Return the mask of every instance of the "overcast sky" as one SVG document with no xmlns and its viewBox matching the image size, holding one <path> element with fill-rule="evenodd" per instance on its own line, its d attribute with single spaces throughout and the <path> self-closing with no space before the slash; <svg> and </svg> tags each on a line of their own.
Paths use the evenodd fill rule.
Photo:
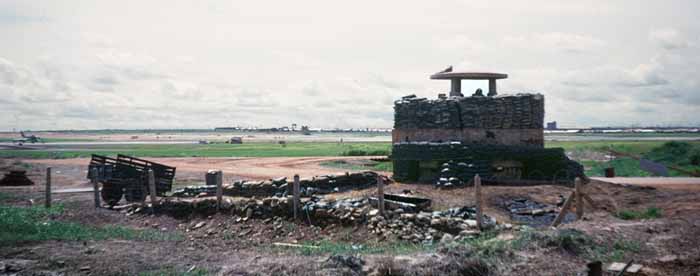
<svg viewBox="0 0 700 276">
<path fill-rule="evenodd" d="M 499 93 L 537 92 L 545 95 L 546 120 L 557 120 L 561 126 L 660 125 L 700 125 L 700 1 L 465 1 L 452 0 L 430 1 L 331 0 L 307 1 L 154 1 L 57 1 L 1 0 L 0 11 L 0 130 L 25 129 L 166 128 L 208 128 L 220 126 L 280 126 L 294 123 L 320 127 L 391 127 L 393 123 L 393 101 L 409 94 L 432 98 L 449 90 L 449 82 L 429 80 L 429 75 L 450 65 L 465 71 L 492 71 L 510 74 L 508 79 L 499 81 Z M 479 87 L 486 89 L 487 82 L 463 82 L 465 94 Z"/>
</svg>

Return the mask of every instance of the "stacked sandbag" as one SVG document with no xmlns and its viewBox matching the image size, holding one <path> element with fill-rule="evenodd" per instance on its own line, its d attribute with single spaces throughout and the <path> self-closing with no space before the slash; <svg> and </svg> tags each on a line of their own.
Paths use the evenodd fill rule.
<svg viewBox="0 0 700 276">
<path fill-rule="evenodd" d="M 491 176 L 490 169 L 490 165 L 488 161 L 480 160 L 473 160 L 457 162 L 451 160 L 442 164 L 439 177 L 435 184 L 436 188 L 443 188 L 447 189 L 451 188 L 462 187 L 472 182 L 470 182 L 477 174 L 483 178 L 488 178 Z"/>
<path fill-rule="evenodd" d="M 300 190 L 301 196 L 307 197 L 317 194 L 326 194 L 346 191 L 356 189 L 362 189 L 376 186 L 379 175 L 371 171 L 363 171 L 365 172 L 349 173 L 337 175 L 330 175 L 318 176 L 308 179 L 300 179 Z M 275 196 L 282 197 L 292 193 L 293 184 L 293 180 L 289 180 L 285 177 L 272 179 L 263 181 L 239 180 L 232 183 L 223 185 L 223 194 L 228 196 L 247 197 L 264 197 Z M 199 186 L 188 186 L 174 191 L 172 195 L 178 197 L 200 197 L 211 196 L 216 193 L 216 185 L 201 185 Z M 389 179 L 384 176 L 380 176 L 385 180 L 385 183 L 389 183 Z"/>
<path fill-rule="evenodd" d="M 476 96 L 472 97 L 461 97 L 439 98 L 431 101 L 425 98 L 419 98 L 414 95 L 407 96 L 395 102 L 394 129 L 456 129 L 473 128 L 496 129 L 542 129 L 544 124 L 544 97 L 540 94 L 516 94 L 491 97 Z"/>
<path fill-rule="evenodd" d="M 418 167 L 417 162 L 436 160 L 452 160 L 452 163 L 448 162 L 447 166 L 436 172 L 436 177 L 428 182 L 444 184 L 449 183 L 461 185 L 467 182 L 477 173 L 484 178 L 490 176 L 492 161 L 512 160 L 522 164 L 522 179 L 556 181 L 568 185 L 572 183 L 574 178 L 583 176 L 583 167 L 576 162 L 569 159 L 562 148 L 542 148 L 531 146 L 484 144 L 465 144 L 453 142 L 444 143 L 409 142 L 408 143 L 395 143 L 392 148 L 392 159 L 394 163 L 394 179 L 401 181 L 417 181 L 411 175 Z M 458 177 L 462 183 L 456 180 L 450 181 L 450 177 Z M 439 175 L 447 167 L 444 176 Z M 439 178 L 447 178 L 447 181 L 443 181 Z M 462 167 L 458 165 L 464 163 Z"/>
</svg>

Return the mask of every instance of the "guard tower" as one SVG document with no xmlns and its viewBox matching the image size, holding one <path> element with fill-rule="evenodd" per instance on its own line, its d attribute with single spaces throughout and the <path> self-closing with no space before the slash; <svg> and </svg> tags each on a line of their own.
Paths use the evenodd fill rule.
<svg viewBox="0 0 700 276">
<path fill-rule="evenodd" d="M 447 185 L 446 179 L 458 179 L 449 182 L 457 186 L 479 173 L 485 181 L 492 180 L 514 179 L 543 180 L 571 184 L 575 176 L 583 175 L 582 167 L 576 162 L 569 160 L 561 148 L 544 148 L 544 96 L 540 94 L 522 93 L 498 95 L 496 80 L 508 78 L 508 74 L 483 72 L 453 72 L 451 67 L 443 71 L 430 75 L 431 79 L 451 81 L 450 97 L 444 97 L 442 92 L 437 99 L 420 98 L 413 95 L 406 96 L 394 102 L 394 128 L 392 132 L 392 157 L 394 164 L 394 178 L 401 181 L 436 182 L 442 185 Z M 489 80 L 488 95 L 479 92 L 465 96 L 461 93 L 461 80 Z"/>
<path fill-rule="evenodd" d="M 445 79 L 451 81 L 451 90 L 449 95 L 452 97 L 458 96 L 463 96 L 461 92 L 461 80 L 489 80 L 489 91 L 488 95 L 494 96 L 497 95 L 497 90 L 496 79 L 505 79 L 509 75 L 500 73 L 478 72 L 440 72 L 434 74 L 429 77 L 432 79 L 441 80 Z"/>
</svg>

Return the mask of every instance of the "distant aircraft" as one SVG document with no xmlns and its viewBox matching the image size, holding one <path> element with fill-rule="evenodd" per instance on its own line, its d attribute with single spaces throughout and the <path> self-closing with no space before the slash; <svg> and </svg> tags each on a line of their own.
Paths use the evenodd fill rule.
<svg viewBox="0 0 700 276">
<path fill-rule="evenodd" d="M 20 133 L 22 137 L 21 139 L 15 139 L 14 138 L 13 143 L 18 143 L 16 144 L 21 145 L 25 143 L 34 143 L 43 142 L 41 138 L 35 135 L 27 135 L 22 131 L 20 131 Z"/>
</svg>

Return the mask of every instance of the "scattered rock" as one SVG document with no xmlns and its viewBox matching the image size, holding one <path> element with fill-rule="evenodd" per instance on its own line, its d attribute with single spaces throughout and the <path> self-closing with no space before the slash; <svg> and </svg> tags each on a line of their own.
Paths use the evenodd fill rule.
<svg viewBox="0 0 700 276">
<path fill-rule="evenodd" d="M 203 227 L 206 223 L 205 221 L 202 221 L 198 223 L 192 228 L 193 230 L 196 229 Z"/>
</svg>

